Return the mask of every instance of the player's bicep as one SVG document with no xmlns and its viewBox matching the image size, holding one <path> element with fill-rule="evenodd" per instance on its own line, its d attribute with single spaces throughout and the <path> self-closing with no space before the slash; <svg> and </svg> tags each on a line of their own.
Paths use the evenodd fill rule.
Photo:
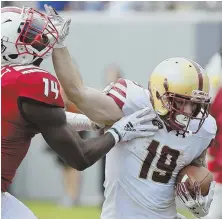
<svg viewBox="0 0 222 219">
<path fill-rule="evenodd" d="M 75 103 L 78 108 L 88 117 L 93 121 L 97 123 L 109 125 L 113 124 L 116 121 L 123 117 L 123 115 L 122 111 L 113 99 L 104 93 L 100 91 L 90 87 L 86 87 L 82 92 L 81 90 L 81 99 L 75 100 L 75 98 L 71 99 L 70 100 Z"/>
<path fill-rule="evenodd" d="M 202 167 L 200 166 L 207 167 L 206 157 L 207 155 L 207 149 L 205 149 L 201 154 L 200 156 L 193 160 L 191 164 L 195 166 Z"/>
<path fill-rule="evenodd" d="M 66 117 L 64 109 L 59 107 L 52 106 L 30 98 L 24 97 L 20 97 L 18 103 L 19 101 L 19 107 L 22 114 L 25 119 L 29 122 L 35 125 L 39 128 L 44 128 L 55 126 L 60 126 L 66 123 Z"/>
</svg>

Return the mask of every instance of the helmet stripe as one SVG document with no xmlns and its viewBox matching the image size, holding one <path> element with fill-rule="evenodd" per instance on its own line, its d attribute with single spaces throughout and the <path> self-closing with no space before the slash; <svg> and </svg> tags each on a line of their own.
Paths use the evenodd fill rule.
<svg viewBox="0 0 222 219">
<path fill-rule="evenodd" d="M 199 80 L 198 86 L 198 90 L 202 91 L 203 89 L 203 79 L 202 70 L 200 66 L 195 62 L 191 60 L 189 60 L 193 65 L 195 68 L 198 75 L 198 82 Z"/>
<path fill-rule="evenodd" d="M 22 13 L 22 9 L 17 7 L 4 7 L 2 8 L 1 9 L 1 13 L 10 12 L 12 12 L 20 14 Z"/>
</svg>

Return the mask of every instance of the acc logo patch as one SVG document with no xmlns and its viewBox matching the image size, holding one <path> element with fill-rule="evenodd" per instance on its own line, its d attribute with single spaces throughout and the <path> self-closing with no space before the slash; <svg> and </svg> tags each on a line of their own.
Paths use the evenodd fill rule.
<svg viewBox="0 0 222 219">
<path fill-rule="evenodd" d="M 163 129 L 163 123 L 157 119 L 153 119 L 155 120 L 152 120 L 152 124 L 155 126 L 158 126 L 159 129 Z"/>
</svg>

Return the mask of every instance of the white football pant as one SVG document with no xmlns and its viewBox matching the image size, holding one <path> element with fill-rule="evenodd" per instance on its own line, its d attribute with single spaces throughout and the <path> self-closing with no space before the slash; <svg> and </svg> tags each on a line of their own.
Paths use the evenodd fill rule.
<svg viewBox="0 0 222 219">
<path fill-rule="evenodd" d="M 7 192 L 2 192 L 1 195 L 1 218 L 4 219 L 37 219 L 37 218 L 28 207 L 27 207 L 21 202 L 13 196 Z"/>
</svg>

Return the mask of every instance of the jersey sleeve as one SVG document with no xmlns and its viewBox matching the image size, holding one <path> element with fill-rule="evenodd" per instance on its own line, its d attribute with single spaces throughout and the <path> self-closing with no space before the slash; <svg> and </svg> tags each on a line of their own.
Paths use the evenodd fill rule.
<svg viewBox="0 0 222 219">
<path fill-rule="evenodd" d="M 152 110 L 152 108 L 151 101 L 150 103 L 149 91 L 145 89 L 139 85 L 135 82 L 125 79 L 120 78 L 120 79 L 116 80 L 118 81 L 112 85 L 106 92 L 107 95 L 111 97 L 123 112 L 125 116 L 129 115 L 133 113 L 146 107 L 151 107 Z"/>
<path fill-rule="evenodd" d="M 112 83 L 105 88 L 104 92 L 114 100 L 121 110 L 122 110 L 123 107 L 126 101 L 127 84 L 125 79 L 121 78 L 117 80 L 116 83 Z"/>
<path fill-rule="evenodd" d="M 46 72 L 32 72 L 34 73 L 23 74 L 17 79 L 18 93 L 18 97 L 24 97 L 32 99 L 49 105 L 60 107 L 64 107 L 64 103 L 60 92 L 60 86 L 58 80 L 52 75 Z"/>
</svg>

